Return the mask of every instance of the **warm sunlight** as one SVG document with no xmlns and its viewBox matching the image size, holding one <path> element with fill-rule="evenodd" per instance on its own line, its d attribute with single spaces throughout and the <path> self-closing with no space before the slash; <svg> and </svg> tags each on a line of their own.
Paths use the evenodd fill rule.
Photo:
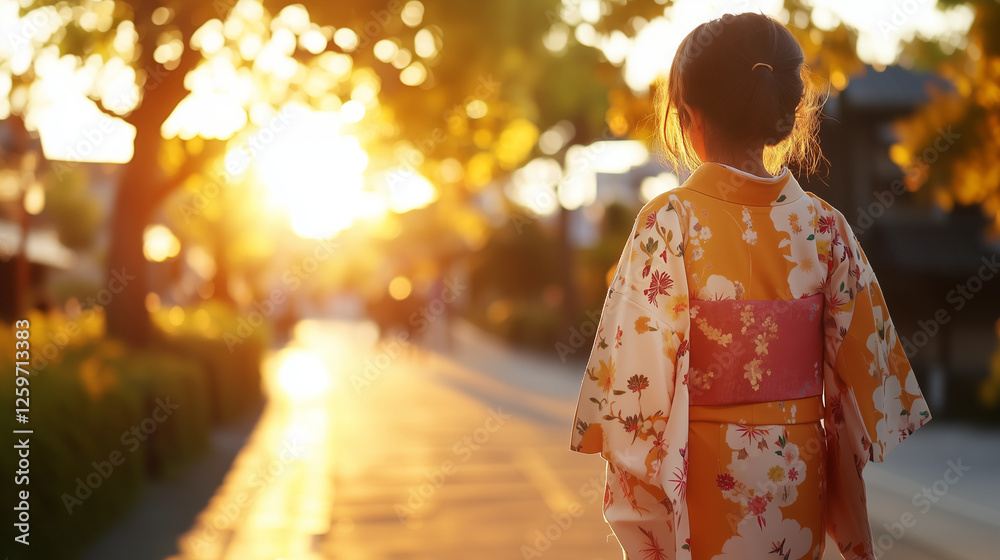
<svg viewBox="0 0 1000 560">
<path fill-rule="evenodd" d="M 811 14 L 801 9 L 791 15 L 780 0 L 722 0 L 713 2 L 678 0 L 665 9 L 664 16 L 656 18 L 646 24 L 629 46 L 624 65 L 624 79 L 634 91 L 644 91 L 655 79 L 668 71 L 673 54 L 684 37 L 699 24 L 727 13 L 758 11 L 771 15 L 783 23 L 804 27 L 812 21 L 819 29 L 832 29 L 843 21 L 858 30 L 857 54 L 862 61 L 875 64 L 891 64 L 897 61 L 902 44 L 915 36 L 940 38 L 952 49 L 956 48 L 972 22 L 974 10 L 964 5 L 943 9 L 934 2 L 889 2 L 875 3 L 862 0 L 817 0 Z M 602 41 L 600 47 L 606 51 L 613 46 Z"/>
<path fill-rule="evenodd" d="M 377 195 L 365 190 L 363 174 L 368 165 L 368 156 L 355 136 L 340 134 L 342 116 L 336 112 L 321 112 L 300 108 L 296 111 L 284 111 L 293 115 L 284 122 L 266 127 L 242 149 L 250 149 L 259 144 L 263 147 L 257 160 L 259 177 L 269 190 L 271 202 L 286 212 L 295 233 L 303 237 L 320 238 L 330 237 L 347 228 L 358 218 L 378 216 L 384 212 L 384 205 Z M 274 121 L 282 120 L 280 114 Z"/>
<path fill-rule="evenodd" d="M 389 210 L 398 213 L 402 213 L 426 206 L 436 200 L 438 194 L 433 184 L 421 175 L 410 170 L 401 168 L 392 168 L 379 176 L 376 184 L 380 187 Z"/>
<path fill-rule="evenodd" d="M 388 290 L 391 297 L 396 300 L 404 300 L 412 293 L 412 283 L 408 278 L 401 276 L 397 276 L 390 281 Z"/>
<path fill-rule="evenodd" d="M 143 250 L 147 259 L 154 262 L 161 262 L 178 255 L 180 251 L 181 245 L 177 237 L 165 226 L 158 224 L 145 228 Z"/>
<path fill-rule="evenodd" d="M 0 340 L 14 453 L 5 453 L 12 558 L 170 560 L 477 559 L 830 559 L 951 560 L 995 557 L 1000 515 L 1000 81 L 999 0 L 0 0 Z M 700 113 L 665 132 L 661 129 L 667 100 Z M 671 132 L 700 145 L 698 161 L 683 161 Z"/>
<path fill-rule="evenodd" d="M 326 394 L 332 387 L 331 372 L 327 369 L 319 356 L 311 351 L 290 348 L 281 351 L 275 357 L 278 363 L 277 376 L 276 381 L 282 392 L 294 401 L 303 401 Z"/>
</svg>

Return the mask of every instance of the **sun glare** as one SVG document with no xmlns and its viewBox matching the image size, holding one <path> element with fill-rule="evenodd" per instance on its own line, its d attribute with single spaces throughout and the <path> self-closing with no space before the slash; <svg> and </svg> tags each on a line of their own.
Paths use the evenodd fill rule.
<svg viewBox="0 0 1000 560">
<path fill-rule="evenodd" d="M 698 25 L 726 13 L 759 11 L 799 27 L 808 24 L 810 16 L 817 28 L 833 28 L 842 21 L 858 31 L 857 53 L 862 62 L 893 65 L 897 60 L 903 43 L 918 34 L 924 37 L 943 39 L 954 47 L 967 31 L 974 17 L 974 9 L 960 5 L 945 9 L 932 2 L 872 2 L 865 0 L 816 0 L 812 12 L 800 11 L 797 16 L 789 13 L 781 0 L 721 0 L 713 3 L 694 0 L 678 0 L 665 9 L 664 16 L 655 18 L 642 28 L 625 53 L 625 81 L 635 91 L 644 91 L 660 76 L 666 75 L 675 52 L 683 38 Z M 601 49 L 607 51 L 615 45 L 602 42 Z"/>
<path fill-rule="evenodd" d="M 342 115 L 336 112 L 321 112 L 302 109 L 295 116 L 269 135 L 270 141 L 261 136 L 258 150 L 258 175 L 269 190 L 271 201 L 286 212 L 294 232 L 302 237 L 319 238 L 330 237 L 347 228 L 357 219 L 377 215 L 383 211 L 376 197 L 365 191 L 363 173 L 368 165 L 368 156 L 355 136 L 341 134 Z"/>
<path fill-rule="evenodd" d="M 331 373 L 325 366 L 321 358 L 316 354 L 307 350 L 293 349 L 284 349 L 274 358 L 278 361 L 276 381 L 282 393 L 295 401 L 302 401 L 322 396 L 332 388 L 332 381 Z"/>
<path fill-rule="evenodd" d="M 342 132 L 341 125 L 355 118 L 340 112 L 323 112 L 301 108 L 266 140 L 259 132 L 252 151 L 256 159 L 258 177 L 269 190 L 269 202 L 285 212 L 295 233 L 306 238 L 324 238 L 333 236 L 361 220 L 379 220 L 389 211 L 401 213 L 424 207 L 438 198 L 437 188 L 422 175 L 409 169 L 393 168 L 367 177 L 369 158 L 357 137 Z"/>
<path fill-rule="evenodd" d="M 385 198 L 385 202 L 390 210 L 397 213 L 404 213 L 408 211 L 424 207 L 436 200 L 438 194 L 434 185 L 423 176 L 413 171 L 401 168 L 392 168 L 379 177 L 379 185 Z"/>
</svg>

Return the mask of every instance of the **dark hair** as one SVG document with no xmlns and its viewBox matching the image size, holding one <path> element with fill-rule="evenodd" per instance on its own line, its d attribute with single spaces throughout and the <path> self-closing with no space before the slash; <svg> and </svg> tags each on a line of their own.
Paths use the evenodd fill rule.
<svg viewBox="0 0 1000 560">
<path fill-rule="evenodd" d="M 822 158 L 816 136 L 822 100 L 811 82 L 801 46 L 788 29 L 768 16 L 756 13 L 743 13 L 738 15 L 728 14 L 700 25 L 683 39 L 674 57 L 667 81 L 659 90 L 660 128 L 667 158 L 675 167 L 682 165 L 692 169 L 701 163 L 684 131 L 690 126 L 688 114 L 682 108 L 685 104 L 699 109 L 712 133 L 728 144 L 749 149 L 762 146 L 764 163 L 771 172 L 792 161 L 797 162 L 801 172 L 813 173 Z"/>
</svg>

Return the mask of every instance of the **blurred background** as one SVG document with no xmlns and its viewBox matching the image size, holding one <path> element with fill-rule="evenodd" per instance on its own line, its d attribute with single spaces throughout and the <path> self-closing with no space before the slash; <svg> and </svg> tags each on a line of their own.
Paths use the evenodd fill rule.
<svg viewBox="0 0 1000 560">
<path fill-rule="evenodd" d="M 14 370 L 15 320 L 30 322 L 30 407 L 24 422 L 11 418 L 11 429 L 31 429 L 29 484 L 6 478 L 4 504 L 30 489 L 30 543 L 8 507 L 3 546 L 9 558 L 157 559 L 612 558 L 621 554 L 601 516 L 604 461 L 568 452 L 572 413 L 610 274 L 641 204 L 686 180 L 658 159 L 652 98 L 681 40 L 694 26 L 727 12 L 764 11 L 789 27 L 805 48 L 816 86 L 830 93 L 820 134 L 828 169 L 802 183 L 846 214 L 875 268 L 935 420 L 866 474 L 874 538 L 883 559 L 993 559 L 1000 520 L 1000 107 L 1000 3 L 992 0 L 832 1 L 557 0 L 125 1 L 0 0 L 0 305 L 4 369 Z M 6 412 L 16 408 L 13 374 L 0 394 Z M 15 452 L 2 457 L 5 478 L 19 469 Z"/>
</svg>

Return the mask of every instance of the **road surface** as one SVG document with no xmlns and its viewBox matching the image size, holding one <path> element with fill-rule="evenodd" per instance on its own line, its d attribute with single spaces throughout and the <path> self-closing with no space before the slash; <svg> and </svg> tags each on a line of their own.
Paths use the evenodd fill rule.
<svg viewBox="0 0 1000 560">
<path fill-rule="evenodd" d="M 574 369 L 544 357 L 512 352 L 468 328 L 455 328 L 458 350 L 448 355 L 417 349 L 394 336 L 377 343 L 374 328 L 361 324 L 308 321 L 297 326 L 292 342 L 267 363 L 270 404 L 215 495 L 178 543 L 178 553 L 168 560 L 383 560 L 516 559 L 537 558 L 599 560 L 621 558 L 621 552 L 602 517 L 603 459 L 569 452 L 566 448 L 579 379 Z M 977 480 L 995 479 L 996 467 L 981 463 L 949 476 L 945 459 L 935 471 L 940 480 L 911 481 L 886 468 L 869 469 L 869 506 L 884 560 L 980 560 L 994 557 L 1000 525 L 996 509 L 957 496 L 959 488 L 969 494 Z M 936 500 L 915 498 L 926 485 Z M 831 545 L 824 559 L 839 558 Z"/>
</svg>

